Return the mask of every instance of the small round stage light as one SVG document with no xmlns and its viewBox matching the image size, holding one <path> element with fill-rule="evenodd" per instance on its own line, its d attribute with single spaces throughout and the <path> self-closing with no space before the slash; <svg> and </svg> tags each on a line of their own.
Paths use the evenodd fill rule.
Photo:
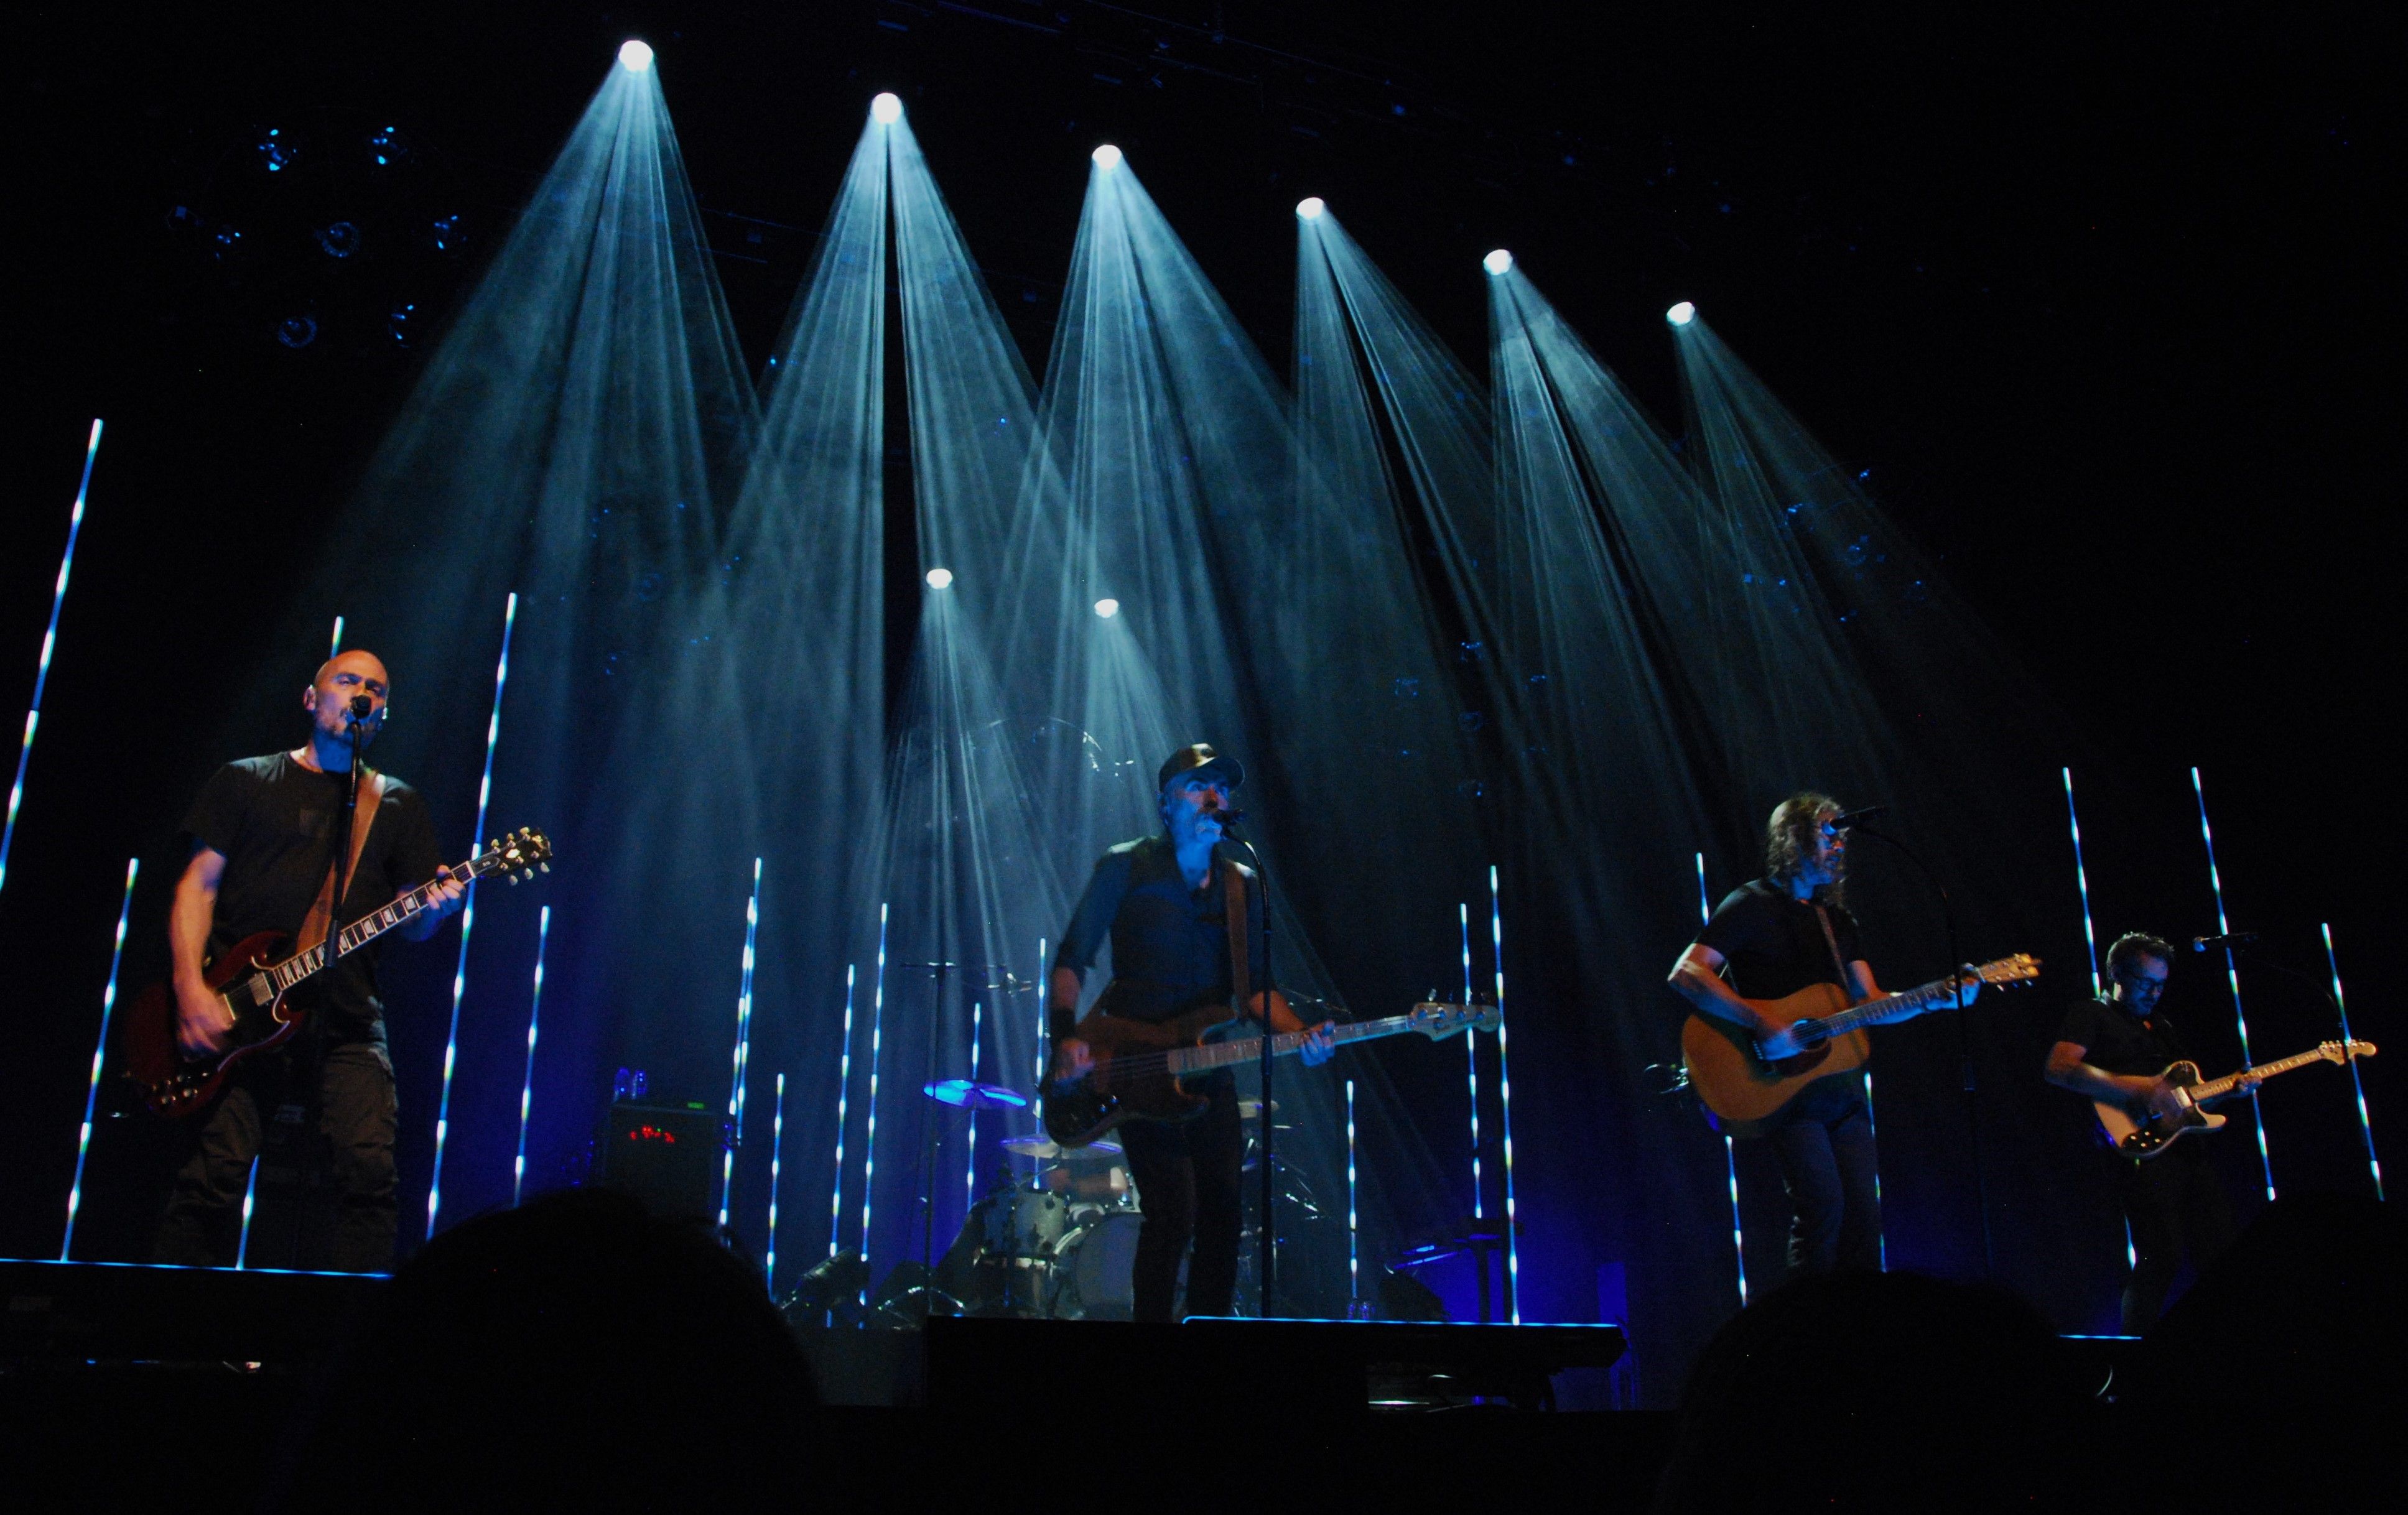
<svg viewBox="0 0 2408 1515">
<path fill-rule="evenodd" d="M 1116 616 L 1120 609 L 1120 604 L 1116 599 L 1108 597 L 1097 600 L 1093 607 L 1097 617 L 1108 620 Z"/>
<path fill-rule="evenodd" d="M 1692 302 L 1683 301 L 1673 305 L 1666 311 L 1666 318 L 1669 322 L 1676 326 L 1685 326 L 1693 321 L 1696 315 L 1696 307 Z"/>
<path fill-rule="evenodd" d="M 653 50 L 645 42 L 636 39 L 628 39 L 619 50 L 618 58 L 621 64 L 629 71 L 639 73 L 649 69 L 653 60 Z"/>
<path fill-rule="evenodd" d="M 1318 219 L 1326 209 L 1326 204 L 1322 198 L 1316 196 L 1307 198 L 1299 202 L 1295 209 L 1299 218 L 1309 221 Z"/>
<path fill-rule="evenodd" d="M 1499 248 L 1485 255 L 1482 264 L 1490 276 L 1502 276 L 1512 268 L 1513 260 L 1510 251 Z"/>
<path fill-rule="evenodd" d="M 870 112 L 873 120 L 882 124 L 891 124 L 900 120 L 903 113 L 903 104 L 898 96 L 891 93 L 882 93 L 874 96 L 870 106 Z"/>
<path fill-rule="evenodd" d="M 926 583 L 933 589 L 943 589 L 949 587 L 953 580 L 953 573 L 949 569 L 941 566 L 929 569 L 924 576 Z"/>
<path fill-rule="evenodd" d="M 1122 160 L 1122 151 L 1115 146 L 1108 143 L 1096 147 L 1092 155 L 1093 161 L 1101 169 L 1108 172 L 1117 167 Z"/>
</svg>

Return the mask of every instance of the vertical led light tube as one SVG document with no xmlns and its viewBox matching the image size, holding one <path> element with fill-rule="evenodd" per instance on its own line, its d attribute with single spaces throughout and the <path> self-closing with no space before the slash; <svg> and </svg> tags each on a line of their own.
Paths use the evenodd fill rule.
<svg viewBox="0 0 2408 1515">
<path fill-rule="evenodd" d="M 2077 878 L 2094 996 L 2102 995 L 2103 990 L 2100 971 L 2092 913 L 2088 897 L 2082 842 L 2070 766 L 2062 769 Z"/>
<path fill-rule="evenodd" d="M 828 1256 L 832 1259 L 839 1255 L 845 1136 L 847 1118 L 856 965 L 848 963 L 839 1061 L 838 1098 L 837 1108 L 834 1173 L 831 1202 L 831 1228 Z"/>
<path fill-rule="evenodd" d="M 1518 1282 L 1518 1214 L 1514 1181 L 1509 1050 L 1505 1008 L 1505 978 L 1502 965 L 1501 933 L 1501 905 L 1497 866 L 1492 865 L 1489 871 L 1492 908 L 1492 947 L 1495 1001 L 1498 1008 L 1498 1051 L 1501 1128 L 1506 1207 L 1507 1293 L 1510 1321 L 1514 1324 L 1522 1324 Z"/>
<path fill-rule="evenodd" d="M 341 649 L 345 625 L 345 618 L 338 614 L 334 620 L 329 647 L 329 660 L 340 652 Z"/>
<path fill-rule="evenodd" d="M 723 1155 L 723 1186 L 718 1222 L 723 1229 L 728 1224 L 734 1151 L 741 1137 L 749 1057 L 749 1036 L 763 859 L 756 856 L 747 910 L 739 983 L 737 1037 L 733 1054 L 731 1093 L 728 1105 L 729 1135 Z"/>
<path fill-rule="evenodd" d="M 1469 1147 L 1472 1185 L 1472 1215 L 1475 1220 L 1484 1218 L 1479 1109 L 1479 1093 L 1476 1035 L 1466 1034 L 1468 1093 L 1469 1122 Z M 1459 906 L 1459 925 L 1464 981 L 1464 1002 L 1468 1008 L 1473 998 L 1471 951 L 1469 932 L 1469 902 L 1461 902 Z"/>
<path fill-rule="evenodd" d="M 254 1209 L 257 1179 L 260 1160 L 255 1155 L 250 1166 L 241 1211 L 239 1237 L 235 1267 L 238 1270 L 247 1268 L 248 1239 Z"/>
<path fill-rule="evenodd" d="M 67 1202 L 65 1230 L 60 1258 L 62 1262 L 69 1261 L 75 1226 L 79 1208 L 80 1189 L 96 1111 L 96 1098 L 103 1067 L 128 921 L 131 897 L 138 872 L 138 859 L 130 859 L 113 941 L 111 962 L 104 991 L 101 1023 L 91 1065 L 86 1106 L 79 1134 L 76 1162 Z"/>
<path fill-rule="evenodd" d="M 780 1072 L 776 1079 L 776 1101 L 773 1118 L 773 1139 L 767 1222 L 767 1245 L 765 1257 L 765 1282 L 771 1295 L 775 1297 L 775 1275 L 780 1182 L 781 1166 L 782 1129 L 785 1102 L 785 1073 Z"/>
<path fill-rule="evenodd" d="M 2200 819 L 2202 838 L 2207 856 L 2212 890 L 2215 900 L 2219 934 L 2229 936 L 2231 932 L 2225 906 L 2200 769 L 2194 765 L 2190 771 Z M 2232 998 L 2243 1066 L 2254 1065 L 2237 973 L 2237 962 L 2229 941 L 2223 949 L 2229 987 Z M 2258 1089 L 2251 1089 L 2252 1112 L 2267 1199 L 2271 1202 L 2277 1197 Z"/>
<path fill-rule="evenodd" d="M 978 1146 L 978 1108 L 974 1098 L 968 1107 L 968 1147 L 965 1162 L 966 1217 L 976 1204 L 976 1161 Z M 970 1051 L 969 1079 L 974 1087 L 977 1081 L 980 1063 L 982 1001 L 974 1001 L 972 1037 Z"/>
<path fill-rule="evenodd" d="M 874 1190 L 875 1132 L 882 1027 L 883 983 L 886 965 L 889 904 L 882 902 L 881 908 L 879 944 L 874 979 L 870 1070 L 868 1079 L 867 1121 L 864 1146 L 864 1168 L 860 1253 L 864 1267 L 858 1303 L 866 1310 L 868 1287 L 868 1266 L 870 1251 L 870 1228 Z"/>
<path fill-rule="evenodd" d="M 84 514 L 90 481 L 104 424 L 97 417 L 92 423 L 81 477 L 71 511 L 70 529 L 54 585 L 53 602 L 38 657 L 36 679 L 24 728 L 4 822 L 0 822 L 0 888 L 4 888 L 30 756 L 36 737 L 64 596 L 70 579 L 73 558 Z"/>
<path fill-rule="evenodd" d="M 1886 1272 L 1886 1244 L 1885 1224 L 1880 1221 L 1881 1183 L 1877 1156 L 1878 1147 L 1877 1123 L 1874 1114 L 1872 1078 L 1868 1066 L 1862 1072 L 1863 1090 L 1867 1108 L 1869 1135 L 1873 1137 L 1876 1151 L 1876 1161 L 1872 1176 L 1877 1224 L 1876 1232 L 1880 1270 Z"/>
<path fill-rule="evenodd" d="M 1347 1216 L 1349 1250 L 1350 1303 L 1360 1302 L 1359 1271 L 1355 1101 L 1354 1081 L 1350 1078 L 1345 1083 L 1347 1117 L 1346 1121 L 1348 1203 Z"/>
<path fill-rule="evenodd" d="M 2347 1058 L 2358 1114 L 2361 1123 L 2362 1136 L 2378 1202 L 2385 1198 L 2376 1149 L 2372 1136 L 2371 1119 L 2363 1091 L 2362 1079 L 2357 1059 L 2354 1055 Z M 2339 1017 L 2344 1042 L 2353 1039 L 2330 926 L 2325 922 L 2320 926 L 2330 969 L 2333 999 Z"/>
<path fill-rule="evenodd" d="M 1050 1062 L 1050 1030 L 1047 1023 L 1050 986 L 1047 960 L 1048 938 L 1040 937 L 1038 951 L 1036 1034 L 1036 1082 L 1033 1088 L 1036 1110 L 1042 1121 L 1042 1091 Z"/>
<path fill-rule="evenodd" d="M 1745 1273 L 1743 1236 L 1733 1138 L 1725 1132 L 1727 1185 L 1733 1222 L 1733 1237 L 1739 1297 L 1742 1308 L 1746 1308 L 1748 1293 Z M 1711 922 L 1712 911 L 1706 879 L 1705 860 L 1701 850 L 1695 854 L 1695 860 L 1701 926 Z"/>
<path fill-rule="evenodd" d="M 516 1153 L 513 1167 L 513 1208 L 521 1202 L 527 1133 L 531 1109 L 532 1080 L 537 1047 L 551 907 L 546 904 L 539 912 L 538 949 L 535 964 Z"/>
<path fill-rule="evenodd" d="M 441 1179 L 448 1128 L 449 1102 L 456 1062 L 457 1036 L 465 987 L 465 974 L 475 916 L 477 883 L 472 879 L 466 886 L 442 1071 L 433 1165 L 429 1191 L 425 1236 L 432 1238 L 439 1214 Z M 504 626 L 480 788 L 475 830 L 469 843 L 472 855 L 482 846 L 515 613 L 517 596 L 513 591 L 507 598 Z"/>
</svg>

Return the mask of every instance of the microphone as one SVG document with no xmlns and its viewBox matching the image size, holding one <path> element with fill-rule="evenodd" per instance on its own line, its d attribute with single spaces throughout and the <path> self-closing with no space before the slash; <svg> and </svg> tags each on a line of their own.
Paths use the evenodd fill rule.
<svg viewBox="0 0 2408 1515">
<path fill-rule="evenodd" d="M 351 720 L 354 722 L 364 722 L 369 718 L 374 708 L 373 699 L 368 694 L 361 693 L 351 697 L 349 703 L 348 709 Z"/>
<path fill-rule="evenodd" d="M 2256 932 L 2236 932 L 2221 935 L 2195 936 L 2192 940 L 2192 948 L 2195 952 L 2204 952 L 2213 947 L 2231 947 L 2251 943 L 2258 939 Z"/>
<path fill-rule="evenodd" d="M 1871 806 L 1846 811 L 1834 818 L 1830 823 L 1835 830 L 1845 831 L 1865 823 L 1888 813 L 1889 807 L 1885 806 Z"/>
<path fill-rule="evenodd" d="M 1198 819 L 1210 819 L 1218 822 L 1226 828 L 1244 821 L 1246 813 L 1240 809 L 1217 808 L 1201 811 Z"/>
</svg>

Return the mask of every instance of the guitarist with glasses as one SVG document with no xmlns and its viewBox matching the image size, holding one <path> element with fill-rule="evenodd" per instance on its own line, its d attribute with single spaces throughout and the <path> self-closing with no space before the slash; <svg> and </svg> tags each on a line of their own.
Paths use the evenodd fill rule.
<svg viewBox="0 0 2408 1515">
<path fill-rule="evenodd" d="M 1242 782 L 1242 767 L 1207 744 L 1194 743 L 1173 753 L 1158 771 L 1159 834 L 1111 847 L 1097 863 L 1055 954 L 1049 978 L 1048 1022 L 1054 1054 L 1050 1083 L 1066 1087 L 1090 1076 L 1097 1054 L 1076 1033 L 1083 981 L 1109 939 L 1113 975 L 1094 1008 L 1097 1015 L 1162 1023 L 1201 1007 L 1248 999 L 1250 1016 L 1261 1016 L 1261 993 L 1241 996 L 1240 983 L 1261 984 L 1265 974 L 1259 926 L 1263 894 L 1259 875 L 1218 851 L 1229 793 Z M 1117 1129 L 1144 1208 L 1131 1277 L 1134 1320 L 1172 1322 L 1180 1265 L 1192 1244 L 1184 1314 L 1219 1317 L 1232 1314 L 1242 1222 L 1243 1130 L 1232 1074 L 1219 1069 L 1182 1080 L 1188 1093 L 1207 1100 L 1202 1109 L 1185 1121 L 1136 1120 Z M 1299 1049 L 1306 1064 L 1325 1064 L 1336 1051 L 1331 1026 L 1325 1022 Z M 1273 1032 L 1302 1032 L 1301 1020 L 1274 993 L 1268 1011 Z"/>
<path fill-rule="evenodd" d="M 1669 983 L 1702 1017 L 1722 1024 L 1769 1063 L 1812 1051 L 1798 1039 L 1796 1025 L 1770 1015 L 1770 1004 L 1818 984 L 1837 985 L 1851 1004 L 1882 996 L 1860 946 L 1857 922 L 1842 902 L 1847 843 L 1839 802 L 1818 793 L 1799 793 L 1780 803 L 1768 822 L 1766 875 L 1729 893 L 1671 969 Z M 1731 1134 L 1769 1141 L 1779 1163 L 1791 1212 L 1786 1262 L 1790 1279 L 1881 1266 L 1875 1141 L 1863 1079 L 1853 1061 L 1843 1070 L 1812 1079 L 1775 1112 Z"/>
<path fill-rule="evenodd" d="M 304 947 L 434 879 L 437 897 L 401 930 L 422 941 L 464 903 L 465 890 L 442 865 L 426 805 L 417 790 L 363 765 L 352 810 L 352 756 L 372 743 L 385 718 L 391 684 L 385 665 L 374 654 L 353 649 L 323 663 L 301 698 L 311 730 L 301 748 L 228 764 L 208 779 L 183 825 L 194 850 L 175 890 L 167 922 L 178 1045 L 187 1058 L 224 1052 L 235 1022 L 226 1002 L 203 978 L 210 957 L 261 931 L 295 934 Z M 341 1201 L 328 1264 L 335 1271 L 375 1272 L 390 1266 L 397 1236 L 394 1087 L 371 946 L 343 957 L 294 992 L 308 1014 L 297 1040 L 249 1059 L 196 1118 L 191 1154 L 178 1170 L 152 1250 L 156 1262 L 224 1266 L 236 1261 L 240 1208 L 267 1114 L 293 1101 L 306 1105 L 330 1147 Z M 336 902 L 337 872 L 347 884 Z"/>
<path fill-rule="evenodd" d="M 2099 1102 L 2122 1108 L 2138 1119 L 2179 1117 L 2183 1106 L 2167 1070 L 2188 1061 L 2180 1037 L 2160 1007 L 2172 959 L 2171 944 L 2147 934 L 2127 933 L 2111 945 L 2105 961 L 2110 987 L 2105 997 L 2072 1004 L 2047 1057 L 2043 1074 L 2049 1082 Z M 2155 1324 L 2185 1257 L 2201 1273 L 2231 1241 L 2235 1228 L 2228 1198 L 2201 1141 L 2177 1141 L 2146 1161 L 2110 1151 L 2118 1197 L 2128 1229 L 2133 1265 L 2120 1302 L 2122 1330 L 2138 1336 Z M 2258 1080 L 2245 1077 L 2236 1081 L 2231 1095 L 2246 1093 Z"/>
</svg>

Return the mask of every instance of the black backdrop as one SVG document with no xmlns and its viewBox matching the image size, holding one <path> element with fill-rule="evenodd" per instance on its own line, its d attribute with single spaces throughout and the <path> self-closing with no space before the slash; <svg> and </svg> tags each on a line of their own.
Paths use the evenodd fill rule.
<svg viewBox="0 0 2408 1515">
<path fill-rule="evenodd" d="M 52 1252 L 123 859 L 145 855 L 152 925 L 179 809 L 209 766 L 283 735 L 254 693 L 262 668 L 308 661 L 261 643 L 424 353 L 391 334 L 438 323 L 557 145 L 623 36 L 652 39 L 747 354 L 757 364 L 793 293 L 869 93 L 898 92 L 1031 359 L 1041 362 L 1092 143 L 1117 140 L 1276 367 L 1287 357 L 1294 200 L 1317 193 L 1476 370 L 1486 366 L 1479 254 L 1507 245 L 1660 419 L 1679 416 L 1660 310 L 1688 297 L 1871 486 L 2082 723 L 2087 858 L 2100 929 L 2212 930 L 2186 766 L 2206 770 L 2232 910 L 2283 961 L 2321 971 L 2314 923 L 2334 922 L 2362 1034 L 2381 1039 L 2400 980 L 2375 900 L 2393 868 L 2372 712 L 2400 685 L 2384 531 L 2400 249 L 2381 210 L 2394 146 L 2374 108 L 2380 36 L 2373 7 L 2001 11 L 1989 19 L 1713 6 L 1645 21 L 1575 8 L 1471 18 L 1193 4 L 1147 12 L 1000 0 L 982 7 L 857 2 L 778 20 L 676 5 L 539 17 L 426 7 L 337 21 L 312 10 L 113 21 L 55 7 L 20 21 L 10 174 L 13 482 L 0 529 L 0 710 L 23 707 L 89 418 L 109 421 L 0 925 L 19 990 L 0 1074 L 0 1252 Z M 1987 1119 L 2044 1126 L 1992 1190 L 2000 1233 L 2109 1235 L 2069 1108 L 2018 1081 L 1985 1093 Z M 2006 856 L 1943 859 L 1952 879 L 2062 894 L 2057 965 L 2080 959 L 2053 763 L 2039 759 Z M 2274 1107 L 2277 1165 L 2291 1183 L 2363 1181 L 2331 1081 Z M 269 196 L 255 143 L 273 125 L 321 162 L 377 126 L 400 130 L 404 174 L 314 174 L 305 204 Z M 1582 1108 L 1584 1037 L 1531 1044 L 1526 1154 Z M 2261 1056 L 2315 1037 L 2315 999 L 2273 972 L 2245 979 Z M 2042 1254 L 2012 1268 L 2070 1326 L 2099 1323 L 2103 1263 L 2058 1269 Z M 1896 1183 L 1942 1195 L 1963 1181 L 1940 1127 L 1885 1132 Z M 330 215 L 354 219 L 370 238 L 338 271 L 304 238 Z M 2196 1022 L 2228 1014 L 2206 972 L 2178 991 Z M 1538 959 L 1523 982 L 1570 993 L 1572 965 Z M 1568 1179 L 1556 1204 L 1611 1206 L 1613 1196 Z M 215 223 L 247 230 L 235 256 L 210 255 Z M 2222 1151 L 2243 1193 L 2255 1158 L 2234 1141 Z M 317 335 L 296 350 L 277 330 L 305 313 Z M 436 1017 L 439 965 L 409 976 Z M 1893 948 L 1914 968 L 1937 966 L 1936 944 Z"/>
</svg>

